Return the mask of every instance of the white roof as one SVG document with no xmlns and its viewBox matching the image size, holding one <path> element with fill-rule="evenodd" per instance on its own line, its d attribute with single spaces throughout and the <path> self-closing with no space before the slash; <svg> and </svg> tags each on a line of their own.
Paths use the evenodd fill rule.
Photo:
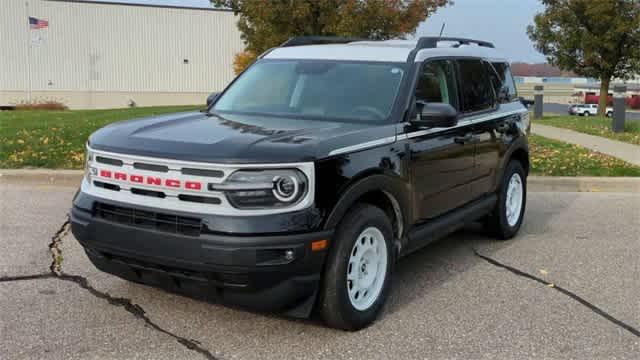
<svg viewBox="0 0 640 360">
<path fill-rule="evenodd" d="M 407 48 L 400 48 L 385 46 L 357 45 L 357 43 L 350 43 L 348 44 L 314 45 L 296 46 L 276 48 L 264 57 L 268 59 L 306 59 L 339 60 L 372 61 L 391 62 L 406 62 L 411 49 Z"/>
<path fill-rule="evenodd" d="M 384 41 L 364 41 L 341 44 L 313 45 L 296 46 L 275 48 L 263 58 L 269 59 L 309 59 L 332 60 L 374 61 L 385 62 L 406 62 L 410 53 L 416 46 L 418 40 L 388 40 Z M 421 61 L 433 57 L 479 57 L 494 61 L 506 61 L 495 49 L 473 45 L 464 45 L 457 47 L 452 47 L 443 41 L 438 48 L 421 49 L 416 55 L 415 62 Z"/>
</svg>

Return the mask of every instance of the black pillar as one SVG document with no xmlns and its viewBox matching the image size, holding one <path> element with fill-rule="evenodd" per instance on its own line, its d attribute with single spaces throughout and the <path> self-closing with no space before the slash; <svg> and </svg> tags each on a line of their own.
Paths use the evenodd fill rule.
<svg viewBox="0 0 640 360">
<path fill-rule="evenodd" d="M 614 86 L 613 105 L 613 119 L 612 128 L 613 132 L 624 132 L 624 126 L 626 113 L 625 98 L 627 87 L 622 85 Z"/>
<path fill-rule="evenodd" d="M 537 85 L 535 86 L 534 87 L 534 118 L 537 119 L 542 119 L 543 115 L 543 99 L 544 87 L 541 85 Z"/>
</svg>

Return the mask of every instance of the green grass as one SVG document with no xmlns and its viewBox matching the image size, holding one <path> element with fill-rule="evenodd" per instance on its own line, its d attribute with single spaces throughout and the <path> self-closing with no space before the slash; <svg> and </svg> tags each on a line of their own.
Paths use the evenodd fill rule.
<svg viewBox="0 0 640 360">
<path fill-rule="evenodd" d="M 535 120 L 535 123 L 568 129 L 592 135 L 604 137 L 632 144 L 640 145 L 640 121 L 625 121 L 625 132 L 621 133 L 615 133 L 611 131 L 612 119 L 607 118 L 595 117 L 567 116 L 546 116 L 541 120 Z"/>
<path fill-rule="evenodd" d="M 640 176 L 640 168 L 613 157 L 574 145 L 534 135 L 529 137 L 531 164 L 531 171 L 533 175 L 554 176 Z"/>
<path fill-rule="evenodd" d="M 0 112 L 0 168 L 24 168 L 28 167 L 78 169 L 83 168 L 84 146 L 89 135 L 96 130 L 106 125 L 117 121 L 167 113 L 194 110 L 203 106 L 169 106 L 167 107 L 151 107 L 124 109 L 102 110 L 48 111 L 6 111 Z"/>
</svg>

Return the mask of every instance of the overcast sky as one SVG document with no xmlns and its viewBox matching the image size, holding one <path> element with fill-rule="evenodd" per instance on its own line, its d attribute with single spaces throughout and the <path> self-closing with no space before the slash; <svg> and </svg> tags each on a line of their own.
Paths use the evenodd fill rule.
<svg viewBox="0 0 640 360">
<path fill-rule="evenodd" d="M 419 26 L 416 35 L 438 35 L 443 22 L 447 24 L 443 35 L 475 38 L 494 42 L 497 48 L 511 61 L 539 62 L 545 62 L 545 58 L 534 49 L 526 33 L 526 27 L 531 23 L 535 13 L 540 12 L 543 8 L 539 0 L 454 0 L 455 5 L 441 8 L 424 23 Z M 204 7 L 210 7 L 210 0 L 111 0 L 123 2 Z"/>
</svg>

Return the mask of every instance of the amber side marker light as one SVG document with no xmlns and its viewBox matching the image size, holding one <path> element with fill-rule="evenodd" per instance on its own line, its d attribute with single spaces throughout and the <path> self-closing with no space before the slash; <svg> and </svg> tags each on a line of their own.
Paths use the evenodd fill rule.
<svg viewBox="0 0 640 360">
<path fill-rule="evenodd" d="M 320 251 L 326 249 L 328 242 L 327 240 L 319 240 L 311 243 L 311 250 L 314 251 Z"/>
</svg>

